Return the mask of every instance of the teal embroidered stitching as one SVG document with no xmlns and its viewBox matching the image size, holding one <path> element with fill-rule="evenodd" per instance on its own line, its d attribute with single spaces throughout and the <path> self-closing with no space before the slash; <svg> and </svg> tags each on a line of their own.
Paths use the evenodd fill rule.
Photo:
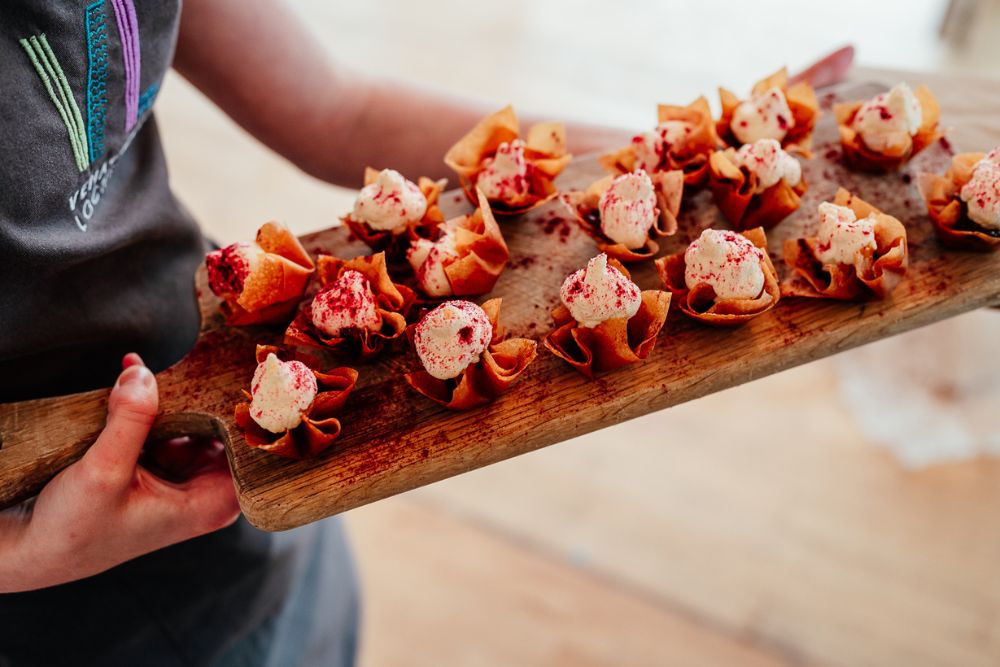
<svg viewBox="0 0 1000 667">
<path fill-rule="evenodd" d="M 86 145 L 87 139 L 83 129 L 82 117 L 70 90 L 64 74 L 47 42 L 45 35 L 43 34 L 18 41 L 27 54 L 49 96 L 66 127 L 77 168 L 81 173 L 89 167 L 88 151 Z"/>
<path fill-rule="evenodd" d="M 159 82 L 153 82 L 140 96 L 138 102 L 138 116 L 142 117 L 154 102 L 160 86 Z"/>
<path fill-rule="evenodd" d="M 105 0 L 97 0 L 85 9 L 85 27 L 88 58 L 87 91 L 87 133 L 89 148 L 89 161 L 95 164 L 103 155 L 105 150 L 104 141 L 107 118 L 108 97 L 107 92 L 108 64 L 109 50 L 107 38 L 108 34 L 105 9 Z"/>
</svg>

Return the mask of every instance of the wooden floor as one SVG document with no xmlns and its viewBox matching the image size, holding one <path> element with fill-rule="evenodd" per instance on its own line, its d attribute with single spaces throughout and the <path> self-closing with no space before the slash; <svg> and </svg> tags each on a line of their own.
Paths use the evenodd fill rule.
<svg viewBox="0 0 1000 667">
<path fill-rule="evenodd" d="M 911 471 L 865 440 L 840 399 L 835 359 L 791 371 L 348 513 L 365 592 L 364 665 L 1000 665 L 1000 462 L 983 460 Z M 842 40 L 848 22 L 866 63 L 985 72 L 1000 56 L 991 35 L 1000 23 L 996 2 L 974 30 L 966 51 L 950 51 L 933 41 L 939 3 L 928 1 L 871 3 L 849 0 L 797 17 L 783 44 L 761 38 L 758 52 L 745 57 L 731 46 L 764 19 L 743 6 L 795 12 L 800 3 L 686 3 L 683 17 L 672 3 L 636 2 L 630 19 L 608 2 L 574 14 L 579 3 L 510 1 L 479 9 L 467 3 L 336 3 L 302 0 L 294 2 L 335 54 L 356 64 L 518 106 L 619 125 L 642 126 L 651 121 L 655 101 L 684 101 L 721 83 L 742 89 L 784 61 L 794 66 Z M 158 106 L 176 189 L 214 237 L 225 242 L 248 236 L 263 220 L 280 217 L 301 233 L 329 225 L 350 206 L 352 194 L 308 180 L 240 134 L 176 77 L 168 81 Z M 707 50 L 693 26 L 712 25 L 721 47 Z M 846 20 L 867 6 L 869 21 Z M 463 14 L 458 26 L 440 19 Z"/>
</svg>

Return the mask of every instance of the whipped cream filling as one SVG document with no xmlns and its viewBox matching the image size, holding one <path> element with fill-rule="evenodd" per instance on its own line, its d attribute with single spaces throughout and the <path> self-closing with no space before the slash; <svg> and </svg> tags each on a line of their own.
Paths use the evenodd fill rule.
<svg viewBox="0 0 1000 667">
<path fill-rule="evenodd" d="M 377 331 L 381 326 L 381 316 L 377 308 L 374 294 L 366 277 L 356 270 L 347 270 L 337 280 L 315 296 L 310 307 L 311 320 L 316 327 L 327 336 L 340 337 L 346 330 L 363 330 Z"/>
<path fill-rule="evenodd" d="M 779 87 L 773 87 L 759 95 L 751 98 L 738 105 L 734 111 L 731 122 L 731 128 L 734 135 L 741 143 L 751 143 L 763 139 L 774 139 L 781 142 L 795 123 L 784 92 Z"/>
<path fill-rule="evenodd" d="M 919 101 L 905 82 L 901 82 L 887 92 L 878 95 L 864 103 L 856 113 L 852 126 L 860 135 L 865 145 L 876 151 L 883 151 L 904 143 L 918 131 L 922 122 L 922 111 Z"/>
<path fill-rule="evenodd" d="M 492 339 L 493 331 L 491 322 L 483 309 L 471 302 L 455 300 L 444 303 L 427 313 L 414 329 L 414 346 L 423 367 L 432 376 L 441 380 L 455 378 L 470 365 L 479 361 L 481 355 L 488 347 Z"/>
<path fill-rule="evenodd" d="M 867 248 L 875 250 L 877 246 L 874 230 L 875 219 L 874 215 L 859 220 L 852 209 L 825 202 L 818 205 L 820 224 L 815 249 L 817 259 L 825 264 L 854 264 L 859 252 Z"/>
<path fill-rule="evenodd" d="M 484 170 L 477 176 L 476 185 L 488 199 L 509 202 L 516 201 L 525 197 L 529 193 L 528 164 L 524 155 L 525 144 L 522 140 L 516 139 L 509 143 L 505 142 L 500 144 L 494 156 L 484 161 Z"/>
<path fill-rule="evenodd" d="M 764 289 L 765 277 L 761 262 L 764 258 L 764 252 L 743 236 L 731 231 L 707 229 L 685 250 L 685 284 L 690 289 L 703 282 L 712 287 L 718 299 L 756 299 Z"/>
<path fill-rule="evenodd" d="M 975 165 L 972 177 L 966 185 L 960 190 L 960 196 L 967 206 L 967 215 L 972 221 L 985 228 L 992 230 L 1000 230 L 1000 146 L 992 151 Z"/>
<path fill-rule="evenodd" d="M 318 388 L 315 376 L 306 365 L 298 361 L 282 361 L 272 352 L 257 366 L 251 384 L 252 401 L 249 412 L 252 419 L 263 428 L 273 433 L 280 433 L 298 426 L 301 422 L 303 413 L 309 408 L 316 396 Z"/>
<path fill-rule="evenodd" d="M 797 159 L 782 149 L 781 145 L 776 139 L 762 139 L 743 145 L 735 154 L 735 161 L 738 166 L 743 166 L 757 177 L 755 193 L 760 193 L 783 180 L 791 187 L 798 185 L 802 177 L 801 166 Z"/>
<path fill-rule="evenodd" d="M 454 227 L 449 222 L 442 226 L 443 233 L 436 241 L 420 238 L 413 242 L 407 253 L 407 259 L 411 266 L 422 290 L 427 295 L 433 297 L 440 297 L 452 295 L 453 291 L 447 275 L 444 268 L 459 257 L 456 247 L 456 239 Z"/>
<path fill-rule="evenodd" d="M 633 152 L 636 158 L 636 168 L 648 171 L 657 171 L 663 167 L 664 156 L 671 152 L 679 152 L 683 149 L 692 131 L 691 125 L 683 121 L 671 120 L 659 124 L 654 130 L 633 137 L 632 142 Z"/>
<path fill-rule="evenodd" d="M 599 208 L 602 231 L 608 238 L 631 249 L 642 248 L 648 239 L 649 231 L 654 224 L 659 213 L 652 181 L 645 171 L 639 170 L 633 173 L 624 174 L 615 178 L 599 200 Z"/>
<path fill-rule="evenodd" d="M 593 328 L 605 321 L 617 318 L 631 318 L 637 311 L 641 302 L 641 291 L 637 285 L 615 268 L 607 265 L 607 256 L 603 253 L 589 260 L 587 267 L 577 271 L 567 277 L 561 286 L 560 297 L 572 317 L 583 327 Z"/>
<path fill-rule="evenodd" d="M 207 254 L 205 262 L 207 270 L 209 287 L 216 296 L 238 295 L 242 293 L 245 281 L 248 275 L 257 269 L 264 253 L 263 249 L 255 243 L 248 243 L 242 242 L 233 244 Z"/>
<path fill-rule="evenodd" d="M 352 217 L 359 222 L 367 223 L 372 229 L 380 231 L 391 231 L 408 223 L 418 221 L 425 215 L 428 203 L 424 195 L 416 184 L 406 179 L 397 171 L 390 169 L 383 169 L 379 174 L 376 180 L 362 188 L 355 202 Z"/>
</svg>

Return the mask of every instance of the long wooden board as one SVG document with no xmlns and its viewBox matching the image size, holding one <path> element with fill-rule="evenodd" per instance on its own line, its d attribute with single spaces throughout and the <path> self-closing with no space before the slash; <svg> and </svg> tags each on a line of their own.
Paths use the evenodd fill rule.
<svg viewBox="0 0 1000 667">
<path fill-rule="evenodd" d="M 512 392 L 487 408 L 452 414 L 409 390 L 401 376 L 418 363 L 411 354 L 393 356 L 360 368 L 361 378 L 344 414 L 344 432 L 332 450 L 310 461 L 289 461 L 248 448 L 232 421 L 232 409 L 253 372 L 255 343 L 277 341 L 277 332 L 225 327 L 217 313 L 217 301 L 206 288 L 203 270 L 196 281 L 204 321 L 197 345 L 181 362 L 158 375 L 163 415 L 157 427 L 166 432 L 215 431 L 225 441 L 241 505 L 250 522 L 269 530 L 286 529 L 589 432 L 967 311 L 1000 302 L 1000 254 L 947 252 L 936 243 L 913 177 L 921 170 L 944 171 L 952 151 L 946 142 L 928 148 L 904 173 L 881 176 L 858 175 L 842 167 L 832 114 L 825 113 L 816 131 L 815 158 L 803 166 L 810 187 L 799 211 L 768 234 L 778 268 L 786 271 L 776 252 L 784 238 L 799 236 L 815 227 L 815 207 L 842 185 L 903 221 L 909 229 L 911 264 L 907 278 L 890 301 L 854 304 L 801 299 L 784 299 L 772 312 L 739 329 L 722 331 L 699 326 L 672 309 L 655 351 L 644 364 L 589 381 L 543 350 Z M 54 473 L 80 456 L 103 425 L 107 390 L 0 406 L 0 507 L 35 493 Z M 558 201 L 503 225 L 513 259 L 491 296 L 503 296 L 502 322 L 512 334 L 541 338 L 547 330 L 562 279 L 596 253 L 593 243 L 572 222 Z M 678 251 L 707 227 L 727 227 L 706 191 L 686 195 L 678 234 L 664 243 L 663 254 Z M 307 249 L 351 258 L 367 251 L 341 227 L 303 237 Z M 603 174 L 593 155 L 576 160 L 559 180 L 561 189 L 581 188 Z M 643 289 L 659 287 L 652 265 L 633 267 L 633 276 Z M 449 215 L 469 210 L 463 196 L 447 193 L 442 204 Z M 844 97 L 870 96 L 880 89 L 855 85 Z M 828 111 L 833 96 L 821 99 Z"/>
</svg>

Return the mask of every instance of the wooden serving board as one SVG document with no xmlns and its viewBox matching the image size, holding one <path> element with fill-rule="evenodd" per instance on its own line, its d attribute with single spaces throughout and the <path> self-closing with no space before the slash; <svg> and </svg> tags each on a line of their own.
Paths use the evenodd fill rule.
<svg viewBox="0 0 1000 667">
<path fill-rule="evenodd" d="M 799 211 L 768 234 L 773 258 L 783 278 L 788 273 L 778 254 L 783 239 L 807 234 L 816 227 L 816 207 L 843 186 L 903 221 L 908 227 L 911 262 L 906 279 L 889 302 L 847 303 L 806 299 L 784 299 L 773 311 L 734 331 L 705 328 L 672 309 L 654 352 L 645 363 L 589 381 L 544 349 L 510 393 L 486 408 L 453 414 L 411 391 L 401 376 L 418 364 L 413 353 L 399 353 L 360 367 L 360 381 L 343 414 L 344 432 L 331 450 L 310 461 L 290 461 L 249 448 L 233 423 L 233 408 L 253 374 L 255 344 L 277 342 L 281 333 L 258 328 L 231 328 L 224 326 L 202 270 L 195 279 L 204 322 L 197 344 L 182 361 L 158 375 L 163 415 L 156 428 L 167 433 L 214 431 L 225 441 L 242 509 L 252 523 L 267 530 L 287 529 L 829 355 L 1000 301 L 1000 255 L 946 251 L 936 242 L 913 176 L 920 171 L 944 171 L 952 149 L 945 141 L 924 151 L 905 172 L 878 177 L 853 173 L 842 166 L 832 113 L 824 113 L 816 130 L 815 157 L 803 166 L 809 187 Z M 558 201 L 502 225 L 513 259 L 491 295 L 503 297 L 501 321 L 510 333 L 539 339 L 547 332 L 562 280 L 596 253 L 594 243 L 578 229 Z M 103 426 L 107 389 L 77 395 L 0 406 L 0 507 L 34 494 L 55 472 L 79 457 Z M 681 250 L 706 227 L 729 227 L 705 191 L 685 194 L 678 234 L 663 244 L 663 255 Z M 349 258 L 368 252 L 342 227 L 303 237 L 307 250 Z M 562 189 L 583 188 L 604 174 L 593 156 L 576 159 L 558 181 Z M 651 262 L 629 268 L 642 289 L 660 287 Z M 452 191 L 444 196 L 443 209 L 450 215 L 470 210 L 462 195 Z M 869 97 L 883 88 L 863 85 L 850 88 L 844 98 Z M 829 94 L 820 98 L 827 112 L 834 98 Z"/>
</svg>

